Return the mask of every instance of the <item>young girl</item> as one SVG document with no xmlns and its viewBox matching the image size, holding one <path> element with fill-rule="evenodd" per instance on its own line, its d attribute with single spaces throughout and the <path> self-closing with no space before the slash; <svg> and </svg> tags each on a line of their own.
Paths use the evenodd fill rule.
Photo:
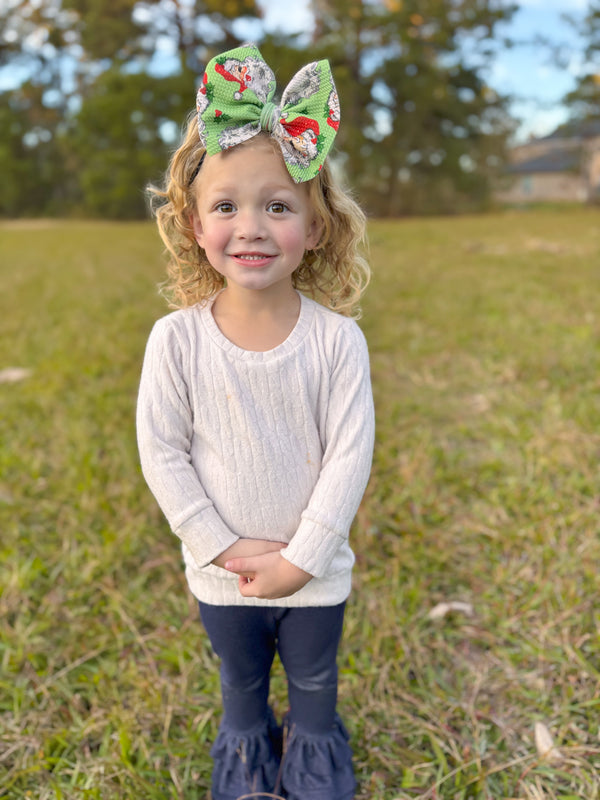
<svg viewBox="0 0 600 800">
<path fill-rule="evenodd" d="M 213 749 L 212 800 L 234 800 L 249 793 L 276 792 L 290 800 L 352 800 L 355 787 L 348 735 L 336 711 L 337 687 L 336 656 L 354 559 L 347 536 L 370 473 L 374 428 L 367 348 L 359 327 L 350 316 L 367 281 L 368 267 L 357 251 L 365 220 L 357 205 L 338 188 L 324 159 L 339 126 L 339 105 L 327 61 L 315 62 L 302 69 L 287 87 L 279 106 L 274 103 L 275 78 L 256 47 L 245 45 L 210 61 L 185 138 L 172 160 L 157 216 L 160 232 L 172 257 L 169 272 L 176 311 L 157 322 L 150 336 L 142 373 L 137 420 L 140 453 L 144 476 L 176 535 L 182 540 L 187 579 L 214 650 L 221 659 L 222 721 Z M 289 706 L 282 733 L 268 704 L 270 668 L 277 651 L 288 678 Z M 317 293 L 326 306 L 299 293 Z"/>
</svg>

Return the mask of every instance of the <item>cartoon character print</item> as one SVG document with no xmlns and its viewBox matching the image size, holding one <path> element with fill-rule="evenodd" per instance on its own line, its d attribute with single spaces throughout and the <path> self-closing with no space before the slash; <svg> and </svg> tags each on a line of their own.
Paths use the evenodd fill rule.
<svg viewBox="0 0 600 800">
<path fill-rule="evenodd" d="M 287 119 L 288 113 L 283 111 L 276 132 L 285 159 L 288 165 L 306 168 L 319 156 L 319 149 L 320 127 L 316 120 L 300 114 L 288 123 Z M 322 84 L 317 62 L 313 62 L 299 71 L 285 89 L 282 99 L 282 107 L 297 106 L 303 101 L 319 92 Z"/>
<path fill-rule="evenodd" d="M 288 123 L 283 115 L 279 123 L 278 137 L 285 160 L 288 164 L 305 168 L 318 156 L 318 139 L 320 132 L 319 124 L 316 120 L 301 116 L 297 117 Z"/>
<path fill-rule="evenodd" d="M 340 111 L 340 106 L 338 94 L 334 89 L 330 93 L 328 100 L 328 109 L 327 124 L 336 131 L 339 129 L 340 119 L 341 116 Z"/>
<path fill-rule="evenodd" d="M 227 58 L 221 63 L 217 62 L 214 70 L 226 80 L 238 84 L 238 88 L 233 95 L 233 100 L 241 100 L 244 92 L 249 88 L 262 103 L 266 102 L 275 79 L 272 71 L 265 62 L 249 55 L 246 59 Z"/>
<path fill-rule="evenodd" d="M 218 141 L 220 149 L 225 150 L 240 144 L 251 138 L 260 132 L 260 123 L 258 121 L 247 123 L 241 126 L 225 128 L 219 135 Z"/>
<path fill-rule="evenodd" d="M 272 102 L 275 89 L 275 77 L 254 46 L 249 52 L 245 45 L 211 61 L 203 78 L 203 84 L 197 93 L 198 125 L 201 140 L 206 143 L 209 139 L 211 151 L 226 150 L 250 139 L 262 130 L 269 130 L 278 142 L 291 175 L 296 182 L 307 180 L 321 169 L 323 159 L 339 126 L 340 112 L 339 101 L 328 65 L 323 62 L 314 62 L 305 66 L 295 75 L 284 91 L 280 106 Z M 322 128 L 326 123 L 330 129 Z"/>
<path fill-rule="evenodd" d="M 197 118 L 200 141 L 204 144 L 206 144 L 206 125 L 202 117 L 202 115 L 208 107 L 210 103 L 210 99 L 207 92 L 207 75 L 205 71 L 202 84 L 198 89 L 196 97 Z"/>
<path fill-rule="evenodd" d="M 298 104 L 301 100 L 306 99 L 319 91 L 321 84 L 321 80 L 317 70 L 316 62 L 308 65 L 299 71 L 292 79 L 286 88 L 282 100 L 282 106 Z"/>
</svg>

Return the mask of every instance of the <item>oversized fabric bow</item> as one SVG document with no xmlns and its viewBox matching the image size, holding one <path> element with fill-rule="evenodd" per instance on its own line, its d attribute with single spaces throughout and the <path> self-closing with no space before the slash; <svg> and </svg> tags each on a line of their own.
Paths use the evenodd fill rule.
<svg viewBox="0 0 600 800">
<path fill-rule="evenodd" d="M 269 131 L 279 144 L 289 173 L 296 183 L 308 181 L 317 175 L 332 144 L 339 126 L 340 114 L 339 100 L 327 60 L 310 63 L 297 72 L 284 91 L 280 105 L 273 102 L 276 89 L 275 77 L 256 46 L 247 44 L 216 56 L 208 64 L 197 97 L 198 125 L 200 138 L 209 156 L 246 141 L 262 131 Z"/>
</svg>

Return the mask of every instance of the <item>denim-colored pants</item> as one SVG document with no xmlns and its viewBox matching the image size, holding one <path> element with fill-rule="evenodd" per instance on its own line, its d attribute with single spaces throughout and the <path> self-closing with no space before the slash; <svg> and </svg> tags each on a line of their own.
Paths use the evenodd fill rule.
<svg viewBox="0 0 600 800">
<path fill-rule="evenodd" d="M 215 652 L 221 659 L 221 685 L 224 713 L 219 735 L 212 752 L 215 759 L 213 778 L 213 800 L 232 800 L 249 791 L 278 791 L 291 800 L 344 800 L 353 796 L 354 784 L 350 751 L 345 730 L 336 712 L 337 690 L 337 651 L 342 632 L 345 604 L 329 607 L 282 608 L 247 606 L 216 606 L 200 603 L 201 617 Z M 286 721 L 288 736 L 282 765 L 276 744 L 277 732 L 268 704 L 270 670 L 277 651 L 288 678 L 289 711 Z"/>
</svg>

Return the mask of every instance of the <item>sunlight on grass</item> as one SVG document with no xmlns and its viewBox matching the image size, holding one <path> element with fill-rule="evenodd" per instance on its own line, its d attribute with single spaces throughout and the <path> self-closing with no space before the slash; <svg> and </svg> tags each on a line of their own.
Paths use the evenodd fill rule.
<svg viewBox="0 0 600 800">
<path fill-rule="evenodd" d="M 370 223 L 373 275 L 361 322 L 370 343 L 378 428 L 373 475 L 352 534 L 358 562 L 340 658 L 340 707 L 352 734 L 361 800 L 600 798 L 600 684 L 598 590 L 599 539 L 600 376 L 600 232 L 597 212 L 584 210 Z M 4 223 L 0 227 L 0 257 L 4 288 L 0 321 L 0 367 L 31 371 L 0 384 L 0 549 L 0 796 L 10 798 L 206 798 L 210 772 L 209 749 L 219 718 L 218 670 L 185 584 L 178 548 L 144 484 L 138 466 L 133 418 L 142 353 L 152 322 L 167 311 L 155 288 L 162 275 L 160 245 L 152 224 Z M 546 759 L 536 748 L 535 723 L 544 725 L 560 757 Z M 272 682 L 276 712 L 286 710 L 285 682 L 279 665 Z M 472 614 L 453 609 L 433 620 L 429 612 L 440 602 L 466 603 Z"/>
</svg>

